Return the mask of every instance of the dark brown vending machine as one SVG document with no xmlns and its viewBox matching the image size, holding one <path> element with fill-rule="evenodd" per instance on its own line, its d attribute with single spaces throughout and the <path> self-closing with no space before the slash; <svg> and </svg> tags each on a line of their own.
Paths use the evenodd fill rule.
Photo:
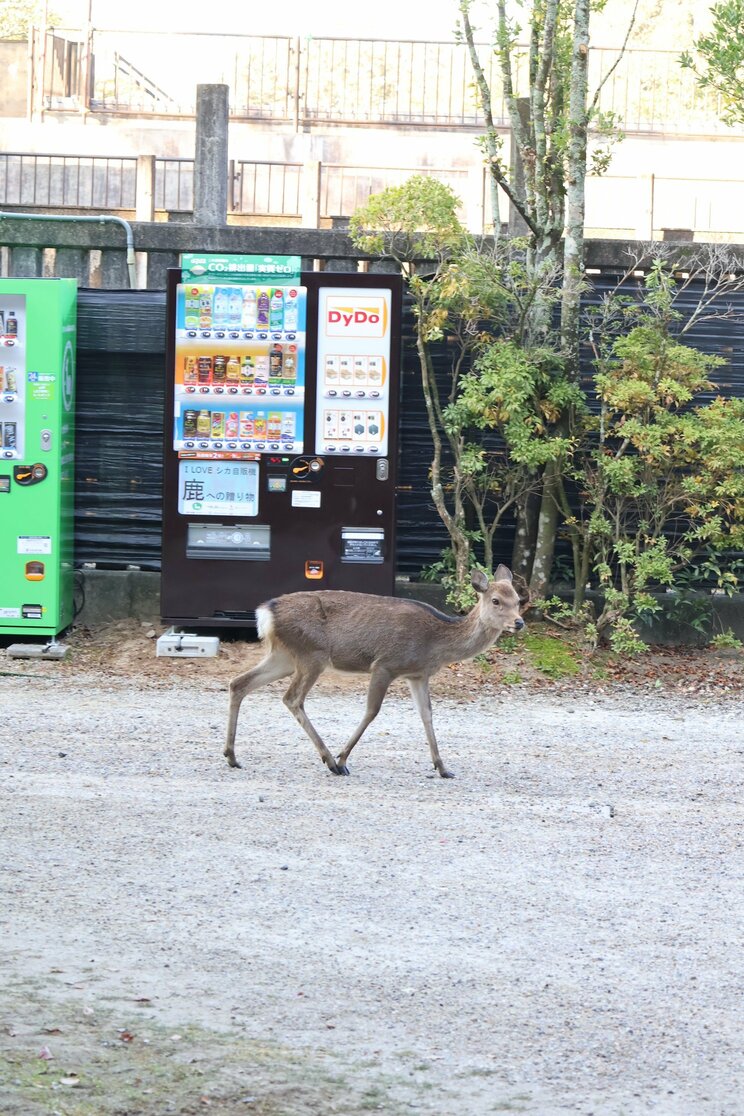
<svg viewBox="0 0 744 1116">
<path fill-rule="evenodd" d="M 257 605 L 273 596 L 294 591 L 331 588 L 390 595 L 394 591 L 396 478 L 401 329 L 402 283 L 398 276 L 300 271 L 297 257 L 192 256 L 169 273 L 161 608 L 163 620 L 183 628 L 252 627 Z"/>
</svg>

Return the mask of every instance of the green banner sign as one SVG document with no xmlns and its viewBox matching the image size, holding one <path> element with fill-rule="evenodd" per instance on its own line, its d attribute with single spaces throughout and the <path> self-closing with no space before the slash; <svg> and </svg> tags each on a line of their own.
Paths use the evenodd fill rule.
<svg viewBox="0 0 744 1116">
<path fill-rule="evenodd" d="M 224 283 L 235 282 L 268 285 L 273 284 L 300 283 L 301 257 L 299 256 L 193 254 L 184 252 L 181 257 L 182 278 L 183 282 L 198 281 L 204 283 L 217 282 Z"/>
</svg>

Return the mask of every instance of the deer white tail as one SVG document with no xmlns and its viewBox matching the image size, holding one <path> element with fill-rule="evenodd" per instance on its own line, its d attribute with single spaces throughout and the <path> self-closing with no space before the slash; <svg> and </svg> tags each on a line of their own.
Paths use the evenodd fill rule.
<svg viewBox="0 0 744 1116">
<path fill-rule="evenodd" d="M 274 630 L 274 619 L 272 609 L 267 605 L 261 605 L 256 609 L 257 632 L 259 639 L 264 640 L 270 639 Z"/>
</svg>

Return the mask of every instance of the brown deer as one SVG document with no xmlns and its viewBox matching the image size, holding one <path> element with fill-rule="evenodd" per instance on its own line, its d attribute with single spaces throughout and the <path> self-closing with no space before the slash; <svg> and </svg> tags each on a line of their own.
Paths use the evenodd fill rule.
<svg viewBox="0 0 744 1116">
<path fill-rule="evenodd" d="M 513 586 L 511 572 L 500 564 L 491 582 L 481 571 L 473 572 L 471 582 L 479 597 L 471 613 L 460 617 L 449 616 L 422 602 L 352 592 L 327 590 L 291 593 L 266 602 L 257 608 L 257 632 L 270 651 L 258 666 L 231 680 L 227 738 L 224 752 L 230 767 L 240 767 L 233 748 L 240 705 L 248 694 L 273 681 L 293 675 L 283 701 L 315 745 L 324 763 L 335 775 L 348 775 L 347 760 L 354 746 L 377 715 L 392 680 L 402 677 L 407 681 L 424 726 L 434 766 L 442 778 L 454 777 L 443 765 L 433 728 L 429 683 L 430 677 L 445 665 L 471 658 L 489 648 L 504 631 L 515 632 L 524 628 L 518 595 Z M 335 761 L 304 710 L 304 699 L 321 674 L 330 667 L 340 671 L 370 673 L 366 714 Z"/>
</svg>

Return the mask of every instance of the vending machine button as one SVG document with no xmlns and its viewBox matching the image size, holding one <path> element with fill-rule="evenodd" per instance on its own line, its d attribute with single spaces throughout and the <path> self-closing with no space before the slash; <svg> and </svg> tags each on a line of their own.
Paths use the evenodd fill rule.
<svg viewBox="0 0 744 1116">
<path fill-rule="evenodd" d="M 205 441 L 203 441 L 199 443 L 200 448 L 207 449 L 209 448 L 209 442 Z"/>
<path fill-rule="evenodd" d="M 200 387 L 199 391 L 200 391 L 201 394 L 209 394 L 210 389 L 208 388 L 210 387 Z"/>
<path fill-rule="evenodd" d="M 42 451 L 48 451 L 51 449 L 52 441 L 52 431 L 49 429 L 42 429 L 40 437 Z"/>
<path fill-rule="evenodd" d="M 280 449 L 280 443 L 270 443 L 270 447 L 272 450 L 276 450 Z"/>
<path fill-rule="evenodd" d="M 251 443 L 249 442 L 242 442 L 241 444 L 241 448 L 247 450 L 251 448 Z"/>
<path fill-rule="evenodd" d="M 235 442 L 228 442 L 227 444 L 229 449 L 236 449 L 237 447 L 237 443 Z"/>
<path fill-rule="evenodd" d="M 342 452 L 347 452 L 347 454 L 350 450 L 350 448 L 348 445 L 344 445 L 340 448 Z"/>
<path fill-rule="evenodd" d="M 232 338 L 238 338 L 240 334 L 236 331 L 231 331 L 229 335 Z"/>
<path fill-rule="evenodd" d="M 202 330 L 200 335 L 204 338 L 210 338 L 211 336 L 211 330 Z"/>
<path fill-rule="evenodd" d="M 387 459 L 380 458 L 376 463 L 375 470 L 376 479 L 379 481 L 387 481 L 389 478 L 389 464 Z"/>
<path fill-rule="evenodd" d="M 273 340 L 277 341 L 281 340 L 282 336 L 281 332 L 275 332 L 271 335 Z"/>
<path fill-rule="evenodd" d="M 330 444 L 326 446 L 326 452 L 335 452 L 337 447 L 334 445 L 330 445 Z"/>
<path fill-rule="evenodd" d="M 215 335 L 219 338 L 224 338 L 226 332 L 222 331 L 217 331 Z"/>
<path fill-rule="evenodd" d="M 283 447 L 287 450 L 293 450 L 294 448 L 294 444 L 292 443 L 285 443 L 287 444 Z"/>
<path fill-rule="evenodd" d="M 362 446 L 355 446 L 354 448 L 356 453 L 363 453 L 364 451 L 364 447 Z"/>
<path fill-rule="evenodd" d="M 363 390 L 357 390 L 356 392 L 356 396 L 362 398 L 366 396 L 366 392 Z"/>
<path fill-rule="evenodd" d="M 295 394 L 295 389 L 290 387 L 289 387 L 285 389 L 285 393 L 287 396 L 291 396 Z"/>
<path fill-rule="evenodd" d="M 370 446 L 369 448 L 369 452 L 375 454 L 379 452 L 379 448 L 375 446 Z"/>
<path fill-rule="evenodd" d="M 227 391 L 231 394 L 237 394 L 239 390 L 235 387 L 230 387 Z"/>
<path fill-rule="evenodd" d="M 380 396 L 380 392 L 376 390 L 374 390 L 370 392 L 370 396 L 374 398 L 378 398 Z"/>
<path fill-rule="evenodd" d="M 249 340 L 253 339 L 254 334 L 250 331 L 243 333 L 243 335 L 244 339 Z"/>
<path fill-rule="evenodd" d="M 251 395 L 252 393 L 252 388 L 244 387 L 241 392 L 245 395 Z"/>
<path fill-rule="evenodd" d="M 214 388 L 215 393 L 218 394 L 223 394 L 224 392 L 224 388 L 219 386 Z"/>
<path fill-rule="evenodd" d="M 193 448 L 196 444 L 192 441 L 185 441 L 183 445 L 187 448 Z"/>
<path fill-rule="evenodd" d="M 351 391 L 347 389 L 343 390 L 342 395 L 344 397 L 350 397 L 351 395 Z"/>
<path fill-rule="evenodd" d="M 274 395 L 281 395 L 282 393 L 281 388 L 272 388 L 271 390 L 271 394 Z"/>
<path fill-rule="evenodd" d="M 196 337 L 198 333 L 194 330 L 188 330 L 187 332 L 187 336 L 192 337 Z"/>
<path fill-rule="evenodd" d="M 257 442 L 256 445 L 256 449 L 258 450 L 262 450 L 266 448 L 265 443 L 263 442 Z"/>
<path fill-rule="evenodd" d="M 294 332 L 290 332 L 286 334 L 287 339 L 290 340 L 294 340 L 296 339 L 296 335 Z"/>
<path fill-rule="evenodd" d="M 193 385 L 188 385 L 186 388 L 187 393 L 195 393 L 196 389 Z"/>
<path fill-rule="evenodd" d="M 264 332 L 260 332 L 258 335 L 259 339 L 265 340 L 268 339 L 268 333 Z"/>
<path fill-rule="evenodd" d="M 265 395 L 267 392 L 266 393 L 266 388 L 260 387 L 256 389 L 257 394 L 261 395 Z"/>
</svg>

